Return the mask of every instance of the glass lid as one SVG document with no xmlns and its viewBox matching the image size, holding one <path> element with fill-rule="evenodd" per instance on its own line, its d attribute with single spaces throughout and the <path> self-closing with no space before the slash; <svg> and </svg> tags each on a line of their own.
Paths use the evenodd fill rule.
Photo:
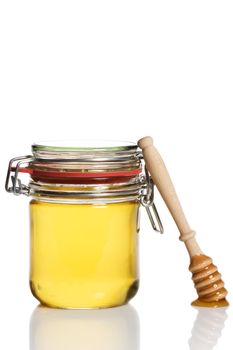
<svg viewBox="0 0 233 350">
<path fill-rule="evenodd" d="M 137 144 L 133 142 L 123 141 L 101 140 L 62 140 L 60 141 L 49 141 L 37 142 L 32 145 L 32 151 L 35 152 L 41 151 L 50 152 L 90 152 L 95 151 L 106 152 L 133 151 L 137 151 Z"/>
</svg>

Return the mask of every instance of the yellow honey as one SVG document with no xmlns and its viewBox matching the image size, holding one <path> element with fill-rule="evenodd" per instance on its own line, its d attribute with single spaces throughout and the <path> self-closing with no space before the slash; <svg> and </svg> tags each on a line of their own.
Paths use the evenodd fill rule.
<svg viewBox="0 0 233 350">
<path fill-rule="evenodd" d="M 51 307 L 68 308 L 97 308 L 110 307 L 124 304 L 136 294 L 138 287 L 138 269 L 137 265 L 138 257 L 138 218 L 139 204 L 137 200 L 103 204 L 71 204 L 56 202 L 49 202 L 33 199 L 30 204 L 31 230 L 31 263 L 30 282 L 32 293 L 41 303 Z"/>
</svg>

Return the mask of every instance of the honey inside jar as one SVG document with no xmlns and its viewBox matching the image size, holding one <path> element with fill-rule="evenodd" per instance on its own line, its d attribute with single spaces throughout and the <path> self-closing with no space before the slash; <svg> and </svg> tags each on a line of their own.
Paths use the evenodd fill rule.
<svg viewBox="0 0 233 350">
<path fill-rule="evenodd" d="M 138 286 L 137 255 L 137 249 L 138 231 L 137 222 L 139 205 L 137 201 L 102 204 L 70 204 L 54 203 L 32 200 L 30 205 L 31 219 L 31 272 L 30 283 L 33 294 L 44 304 L 51 307 L 74 308 L 96 308 L 109 307 L 124 304 L 136 293 Z"/>
</svg>

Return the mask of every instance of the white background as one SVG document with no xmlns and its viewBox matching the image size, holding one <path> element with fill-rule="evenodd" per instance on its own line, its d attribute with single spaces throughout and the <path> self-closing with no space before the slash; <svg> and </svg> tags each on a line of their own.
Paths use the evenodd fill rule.
<svg viewBox="0 0 233 350">
<path fill-rule="evenodd" d="M 184 245 L 178 239 L 178 232 L 160 196 L 156 192 L 156 201 L 165 229 L 164 237 L 154 233 L 142 209 L 140 241 L 141 279 L 140 291 L 131 303 L 135 309 L 123 308 L 106 314 L 54 313 L 52 309 L 45 316 L 35 313 L 31 325 L 31 347 L 29 343 L 29 328 L 30 316 L 37 305 L 28 288 L 29 250 L 28 199 L 4 193 L 4 183 L 8 160 L 13 157 L 30 153 L 30 146 L 35 140 L 78 138 L 98 138 L 135 140 L 148 134 L 152 136 L 170 171 L 191 225 L 197 232 L 197 238 L 204 252 L 214 258 L 229 291 L 229 302 L 233 299 L 232 264 L 233 156 L 232 120 L 233 114 L 233 1 L 200 0 L 170 1 L 89 0 L 71 1 L 4 1 L 0 2 L 0 70 L 1 222 L 0 268 L 1 276 L 1 332 L 0 347 L 7 349 L 19 348 L 32 350 L 115 349 L 139 350 L 158 349 L 212 349 L 218 338 L 216 349 L 227 350 L 232 348 L 233 311 L 231 307 L 227 309 L 228 319 L 223 311 L 200 311 L 192 339 L 189 343 L 197 312 L 189 303 L 196 297 L 188 269 L 189 261 Z M 225 320 L 225 327 L 219 340 L 219 332 Z"/>
</svg>

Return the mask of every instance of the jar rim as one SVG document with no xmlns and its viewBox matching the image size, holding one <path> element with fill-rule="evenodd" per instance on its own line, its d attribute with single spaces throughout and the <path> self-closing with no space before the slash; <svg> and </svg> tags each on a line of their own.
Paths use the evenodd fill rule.
<svg viewBox="0 0 233 350">
<path fill-rule="evenodd" d="M 133 178 L 123 180 L 118 183 L 105 183 L 77 184 L 47 183 L 39 181 L 31 181 L 29 185 L 30 189 L 30 195 L 33 199 L 42 201 L 51 202 L 61 201 L 65 203 L 101 203 L 112 203 L 130 201 L 135 200 L 139 201 L 141 192 L 145 184 L 144 176 L 139 175 Z"/>
</svg>

